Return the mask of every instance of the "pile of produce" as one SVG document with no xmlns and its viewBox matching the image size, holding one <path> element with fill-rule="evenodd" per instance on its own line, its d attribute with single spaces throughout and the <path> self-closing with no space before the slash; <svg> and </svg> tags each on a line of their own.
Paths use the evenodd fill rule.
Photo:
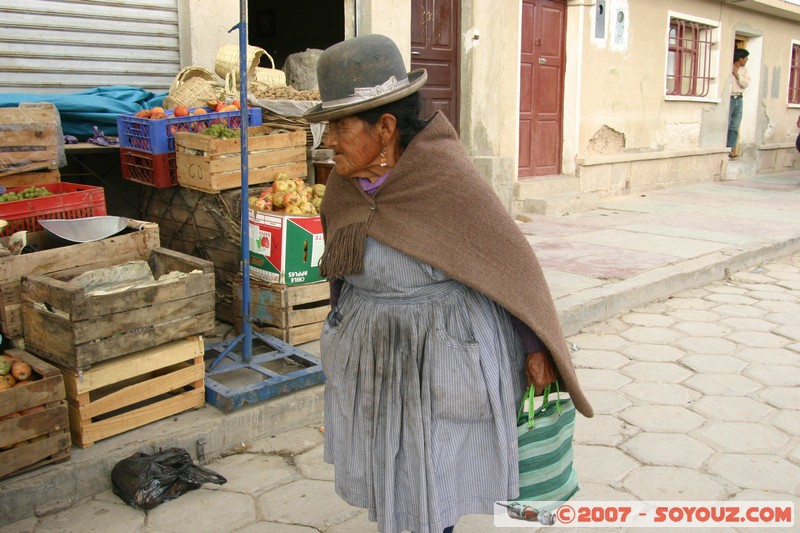
<svg viewBox="0 0 800 533">
<path fill-rule="evenodd" d="M 241 136 L 241 128 L 230 128 L 222 124 L 213 124 L 200 133 L 221 139 L 238 138 Z"/>
<path fill-rule="evenodd" d="M 38 187 L 32 186 L 15 192 L 11 190 L 0 195 L 0 203 L 11 202 L 20 200 L 31 199 L 55 194 L 44 187 Z"/>
<path fill-rule="evenodd" d="M 321 100 L 320 94 L 318 89 L 304 90 L 298 90 L 290 86 L 269 86 L 259 83 L 252 83 L 248 90 L 250 94 L 257 99 L 274 100 L 289 100 L 312 101 L 317 101 Z"/>
<path fill-rule="evenodd" d="M 25 385 L 32 381 L 41 378 L 32 371 L 31 366 L 18 358 L 4 354 L 0 356 L 0 391 Z"/>
<path fill-rule="evenodd" d="M 286 173 L 279 173 L 271 186 L 265 188 L 259 196 L 250 196 L 247 201 L 250 207 L 258 210 L 278 212 L 290 215 L 314 215 L 319 214 L 319 209 L 325 193 L 325 185 L 319 183 L 309 187 L 301 178 L 290 178 Z"/>
<path fill-rule="evenodd" d="M 207 101 L 207 107 L 199 107 L 191 109 L 184 105 L 179 105 L 174 108 L 170 116 L 164 108 L 160 106 L 156 106 L 149 109 L 143 109 L 134 114 L 135 117 L 156 120 L 168 118 L 169 116 L 179 117 L 183 117 L 191 115 L 197 115 L 206 114 L 210 112 L 223 112 L 236 111 L 241 109 L 240 103 L 239 99 L 234 99 L 229 102 L 225 102 L 215 99 Z"/>
</svg>

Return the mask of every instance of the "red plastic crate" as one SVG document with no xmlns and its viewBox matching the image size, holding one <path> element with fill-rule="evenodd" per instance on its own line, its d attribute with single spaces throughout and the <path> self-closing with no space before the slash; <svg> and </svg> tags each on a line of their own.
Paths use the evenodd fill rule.
<svg viewBox="0 0 800 533">
<path fill-rule="evenodd" d="M 231 128 L 239 128 L 241 121 L 241 111 L 217 112 L 209 112 L 205 114 L 176 117 L 172 116 L 173 110 L 167 110 L 168 117 L 164 119 L 148 119 L 136 117 L 132 115 L 117 115 L 118 135 L 121 147 L 143 151 L 155 154 L 175 153 L 174 133 L 178 131 L 201 132 L 211 125 L 218 124 L 223 124 Z M 249 107 L 248 112 L 248 120 L 249 126 L 257 126 L 262 124 L 262 118 L 261 107 Z"/>
<path fill-rule="evenodd" d="M 126 148 L 120 148 L 121 167 L 123 179 L 158 188 L 165 188 L 177 186 L 176 153 L 155 154 L 143 151 Z"/>
<path fill-rule="evenodd" d="M 31 231 L 45 231 L 37 222 L 41 219 L 72 219 L 107 215 L 104 190 L 102 187 L 63 182 L 35 185 L 44 188 L 55 194 L 50 196 L 0 203 L 0 218 L 9 222 L 8 226 L 1 231 L 0 236 L 8 236 L 18 231 L 24 230 Z M 21 191 L 28 187 L 16 187 L 7 190 L 17 192 Z"/>
</svg>

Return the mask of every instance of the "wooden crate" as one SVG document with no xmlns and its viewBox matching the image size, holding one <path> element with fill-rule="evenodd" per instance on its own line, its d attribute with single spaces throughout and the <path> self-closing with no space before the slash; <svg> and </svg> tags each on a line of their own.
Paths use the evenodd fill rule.
<svg viewBox="0 0 800 533">
<path fill-rule="evenodd" d="M 59 167 L 58 139 L 61 132 L 56 108 L 52 103 L 22 105 L 16 108 L 0 108 L 0 177 L 23 172 L 42 169 L 54 169 Z"/>
<path fill-rule="evenodd" d="M 99 241 L 84 243 L 72 243 L 61 240 L 46 231 L 27 233 L 27 242 L 37 247 L 38 251 L 29 254 L 0 257 L 0 328 L 5 337 L 21 339 L 23 335 L 21 287 L 21 277 L 27 275 L 43 275 L 61 278 L 66 278 L 88 270 L 111 266 L 118 263 L 141 258 L 150 250 L 160 246 L 158 224 L 130 219 L 127 229 L 119 234 Z M 8 237 L 0 238 L 0 244 L 8 247 Z"/>
<path fill-rule="evenodd" d="M 320 339 L 323 324 L 330 310 L 329 297 L 329 285 L 326 281 L 294 286 L 271 284 L 251 279 L 250 284 L 250 311 L 254 330 L 272 335 L 290 344 L 295 345 Z M 234 303 L 233 307 L 235 319 L 234 325 L 237 332 L 241 332 L 242 322 L 242 291 L 241 276 L 234 280 Z"/>
<path fill-rule="evenodd" d="M 156 346 L 191 335 L 198 335 L 213 331 L 215 324 L 214 270 L 211 262 L 163 248 L 148 250 L 145 257 L 155 280 L 168 273 L 184 273 L 165 282 L 159 281 L 108 293 L 91 293 L 74 283 L 53 277 L 33 275 L 23 277 L 21 293 L 24 304 L 22 309 L 24 338 L 26 349 L 63 367 L 80 370 L 97 363 Z"/>
<path fill-rule="evenodd" d="M 142 187 L 142 205 L 145 218 L 158 224 L 161 246 L 211 261 L 214 265 L 216 292 L 216 319 L 234 324 L 232 286 L 234 278 L 241 273 L 241 189 L 233 189 L 214 194 L 181 187 L 162 189 L 151 187 Z M 250 195 L 259 195 L 265 186 L 255 185 L 250 188 Z"/>
<path fill-rule="evenodd" d="M 25 172 L 17 174 L 13 174 L 0 177 L 0 184 L 8 188 L 15 187 L 26 187 L 37 186 L 52 183 L 57 183 L 61 181 L 60 172 L 57 168 L 52 170 L 44 170 Z"/>
<path fill-rule="evenodd" d="M 33 371 L 39 378 L 23 386 L 0 391 L 0 480 L 50 463 L 61 462 L 69 459 L 71 447 L 64 382 L 60 370 L 23 350 L 9 349 L 5 353 L 10 356 L 16 357 L 30 365 Z"/>
<path fill-rule="evenodd" d="M 98 364 L 83 373 L 72 369 L 62 368 L 69 410 L 69 423 L 73 443 L 83 448 L 89 447 L 98 441 L 154 422 L 187 410 L 203 406 L 205 402 L 203 339 L 199 336 L 191 336 Z"/>
<path fill-rule="evenodd" d="M 181 186 L 206 192 L 213 193 L 241 187 L 241 142 L 239 138 L 219 139 L 201 133 L 175 132 L 177 180 Z M 252 185 L 272 182 L 277 174 L 282 172 L 292 177 L 304 178 L 308 172 L 306 157 L 305 134 L 301 128 L 268 124 L 249 128 L 248 141 L 248 182 Z"/>
</svg>

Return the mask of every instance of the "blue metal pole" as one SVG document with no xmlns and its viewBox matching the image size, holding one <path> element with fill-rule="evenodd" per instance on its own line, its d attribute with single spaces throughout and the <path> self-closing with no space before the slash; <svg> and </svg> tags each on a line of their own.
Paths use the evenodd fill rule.
<svg viewBox="0 0 800 533">
<path fill-rule="evenodd" d="M 249 191 L 248 158 L 248 131 L 249 123 L 248 119 L 247 78 L 247 47 L 248 43 L 247 20 L 247 0 L 240 0 L 239 44 L 240 62 L 239 72 L 240 88 L 241 128 L 241 236 L 242 307 L 242 326 L 243 336 L 242 357 L 244 364 L 249 364 L 252 358 L 252 327 L 250 313 L 250 271 L 249 258 L 250 254 L 249 243 L 249 212 L 248 195 Z"/>
</svg>

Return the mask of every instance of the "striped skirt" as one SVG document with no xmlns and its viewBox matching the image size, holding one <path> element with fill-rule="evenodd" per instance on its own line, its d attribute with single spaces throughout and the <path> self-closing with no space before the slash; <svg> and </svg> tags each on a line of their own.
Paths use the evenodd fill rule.
<svg viewBox="0 0 800 533">
<path fill-rule="evenodd" d="M 466 514 L 491 514 L 494 501 L 517 498 L 519 485 L 515 412 L 524 392 L 523 349 L 506 312 L 482 294 L 455 281 L 437 270 L 369 238 L 366 246 L 364 273 L 346 279 L 338 302 L 325 324 L 321 340 L 321 356 L 326 376 L 325 405 L 325 461 L 334 465 L 336 492 L 351 505 L 369 509 L 369 516 L 383 533 L 440 533 Z"/>
</svg>

